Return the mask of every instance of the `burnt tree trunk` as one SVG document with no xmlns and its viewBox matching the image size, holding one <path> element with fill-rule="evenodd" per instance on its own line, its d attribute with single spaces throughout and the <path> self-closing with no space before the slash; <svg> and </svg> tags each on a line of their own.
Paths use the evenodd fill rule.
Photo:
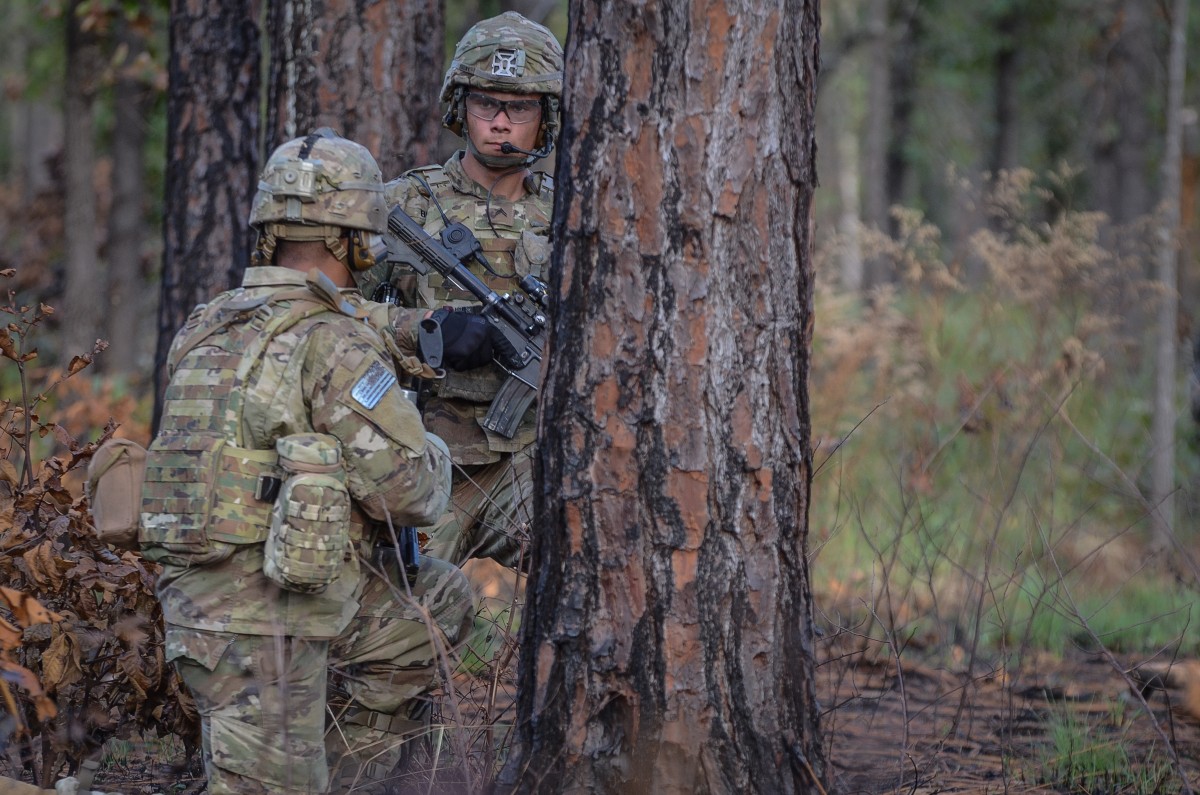
<svg viewBox="0 0 1200 795">
<path fill-rule="evenodd" d="M 438 95 L 443 75 L 444 41 L 442 4 L 436 0 L 389 0 L 372 4 L 345 0 L 277 0 L 270 4 L 267 26 L 271 49 L 266 150 L 325 125 L 366 146 L 376 157 L 387 179 L 408 168 L 433 161 L 440 130 Z"/>
<path fill-rule="evenodd" d="M 815 650 L 806 539 L 812 464 L 807 386 L 812 330 L 811 208 L 815 177 L 814 115 L 819 23 L 818 0 L 653 0 L 636 6 L 576 2 L 571 4 L 565 122 L 557 174 L 560 191 L 554 218 L 556 311 L 551 360 L 541 401 L 537 518 L 522 656 L 518 724 L 512 754 L 499 779 L 500 790 L 521 792 L 816 793 L 824 773 L 813 672 Z"/>
<path fill-rule="evenodd" d="M 161 397 L 165 382 L 165 362 L 170 342 L 194 306 L 239 282 L 255 240 L 247 222 L 258 170 L 260 40 L 254 3 L 242 2 L 206 3 L 172 0 L 169 28 L 167 166 L 165 185 L 164 254 L 155 361 L 156 402 L 155 426 L 161 409 Z"/>
</svg>

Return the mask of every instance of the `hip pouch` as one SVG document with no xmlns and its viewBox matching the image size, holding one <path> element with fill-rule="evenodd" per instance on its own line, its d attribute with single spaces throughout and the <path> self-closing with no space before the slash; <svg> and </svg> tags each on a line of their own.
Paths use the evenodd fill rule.
<svg viewBox="0 0 1200 795">
<path fill-rule="evenodd" d="M 108 440 L 97 449 L 88 466 L 85 493 L 88 497 L 96 533 L 100 541 L 122 550 L 136 549 L 140 524 L 141 496 L 146 467 L 147 451 L 133 441 L 113 438 Z"/>
<path fill-rule="evenodd" d="M 319 593 L 338 577 L 351 550 L 349 528 L 351 502 L 341 461 L 340 444 L 336 438 L 325 434 L 297 434 L 277 439 L 276 450 L 285 478 L 272 510 L 270 526 L 265 544 L 263 569 L 266 576 L 288 590 L 303 593 Z"/>
</svg>

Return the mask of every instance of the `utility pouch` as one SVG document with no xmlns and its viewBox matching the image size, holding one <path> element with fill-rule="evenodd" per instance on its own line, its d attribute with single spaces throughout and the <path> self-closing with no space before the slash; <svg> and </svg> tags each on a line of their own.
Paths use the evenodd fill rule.
<svg viewBox="0 0 1200 795">
<path fill-rule="evenodd" d="M 147 450 L 129 439 L 109 439 L 95 451 L 88 466 L 85 492 L 88 497 L 96 533 L 100 541 L 122 550 L 137 549 L 140 520 L 142 483 L 145 475 Z"/>
<path fill-rule="evenodd" d="M 276 448 L 285 478 L 273 508 L 264 551 L 264 574 L 287 590 L 303 593 L 319 593 L 338 577 L 351 550 L 349 529 L 351 503 L 341 459 L 340 444 L 336 438 L 323 434 L 297 434 L 277 439 Z"/>
<path fill-rule="evenodd" d="M 211 564 L 228 558 L 237 546 L 228 542 L 210 539 L 208 529 L 215 498 L 215 485 L 226 440 L 215 434 L 194 433 L 160 434 L 147 452 L 145 475 L 141 491 L 141 525 L 138 537 L 146 557 L 154 561 L 183 566 Z"/>
</svg>

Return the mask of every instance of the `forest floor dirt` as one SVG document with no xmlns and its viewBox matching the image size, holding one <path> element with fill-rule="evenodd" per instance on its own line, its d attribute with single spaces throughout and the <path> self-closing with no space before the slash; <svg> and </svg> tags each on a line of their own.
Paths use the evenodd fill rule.
<svg viewBox="0 0 1200 795">
<path fill-rule="evenodd" d="M 822 729 L 830 760 L 828 779 L 840 795 L 903 793 L 907 795 L 1029 793 L 1184 793 L 1200 786 L 1200 723 L 1184 689 L 1149 689 L 1142 700 L 1135 679 L 1122 674 L 1143 661 L 1075 651 L 1068 659 L 1031 657 L 1017 670 L 1001 670 L 976 660 L 972 676 L 965 660 L 941 668 L 920 660 L 920 655 L 907 651 L 898 667 L 882 647 L 848 636 L 825 643 L 818 672 L 819 697 L 824 711 Z"/>
<path fill-rule="evenodd" d="M 885 646 L 847 633 L 822 640 L 817 675 L 823 735 L 828 751 L 830 795 L 901 795 L 1033 793 L 1139 794 L 1188 792 L 1200 786 L 1200 721 L 1187 711 L 1185 690 L 1150 690 L 1143 702 L 1122 672 L 1136 662 L 1077 652 L 1068 659 L 1028 657 L 1018 670 L 1001 670 L 979 660 L 972 664 L 951 654 L 948 663 L 936 664 L 929 653 L 907 649 L 899 667 Z M 205 790 L 202 769 L 183 760 L 180 745 L 124 743 L 116 753 L 107 753 L 92 786 L 96 790 L 134 795 L 197 795 Z"/>
</svg>

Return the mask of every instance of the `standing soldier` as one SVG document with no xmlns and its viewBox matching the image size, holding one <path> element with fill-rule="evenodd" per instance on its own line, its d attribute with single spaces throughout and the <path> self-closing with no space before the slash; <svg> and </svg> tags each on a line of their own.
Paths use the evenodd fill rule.
<svg viewBox="0 0 1200 795">
<path fill-rule="evenodd" d="M 465 140 L 465 147 L 443 164 L 414 169 L 386 186 L 389 206 L 399 205 L 434 237 L 450 222 L 461 222 L 474 232 L 491 267 L 473 263 L 470 269 L 497 293 L 513 292 L 524 274 L 545 279 L 550 249 L 548 237 L 553 201 L 552 179 L 529 168 L 551 152 L 556 137 L 563 80 L 563 50 L 551 31 L 511 11 L 475 24 L 459 42 L 442 87 L 442 100 L 449 105 L 442 124 Z M 507 373 L 494 363 L 465 372 L 452 373 L 436 384 L 423 409 L 426 426 L 447 441 L 455 467 L 450 511 L 438 522 L 427 545 L 430 553 L 458 564 L 471 557 L 491 558 L 509 567 L 518 566 L 530 526 L 535 408 L 531 408 L 512 439 L 484 429 L 482 422 Z M 391 290 L 405 306 L 435 309 L 478 307 L 477 300 L 432 272 L 424 276 L 396 273 L 388 266 L 378 266 L 359 281 L 364 294 L 379 300 Z M 469 312 L 447 314 L 442 322 L 450 339 Z"/>
<path fill-rule="evenodd" d="M 357 780 L 382 781 L 398 764 L 404 738 L 422 731 L 428 692 L 435 686 L 438 657 L 461 639 L 471 611 L 469 588 L 460 570 L 440 560 L 401 554 L 408 526 L 430 524 L 446 510 L 451 467 L 443 441 L 424 431 L 417 411 L 397 383 L 397 370 L 427 377 L 433 374 L 414 354 L 413 331 L 421 313 L 393 308 L 388 319 L 367 324 L 368 304 L 352 291 L 352 272 L 371 267 L 382 246 L 387 212 L 380 169 L 365 147 L 320 131 L 280 146 L 266 163 L 249 221 L 259 232 L 257 251 L 242 285 L 197 308 L 172 343 L 162 424 L 148 454 L 140 540 L 146 556 L 163 565 L 157 588 L 166 620 L 166 651 L 196 699 L 202 722 L 203 750 L 210 793 L 320 793 L 328 790 L 345 791 Z M 387 338 L 374 330 L 389 323 Z M 448 362 L 464 352 L 447 350 Z"/>
</svg>

